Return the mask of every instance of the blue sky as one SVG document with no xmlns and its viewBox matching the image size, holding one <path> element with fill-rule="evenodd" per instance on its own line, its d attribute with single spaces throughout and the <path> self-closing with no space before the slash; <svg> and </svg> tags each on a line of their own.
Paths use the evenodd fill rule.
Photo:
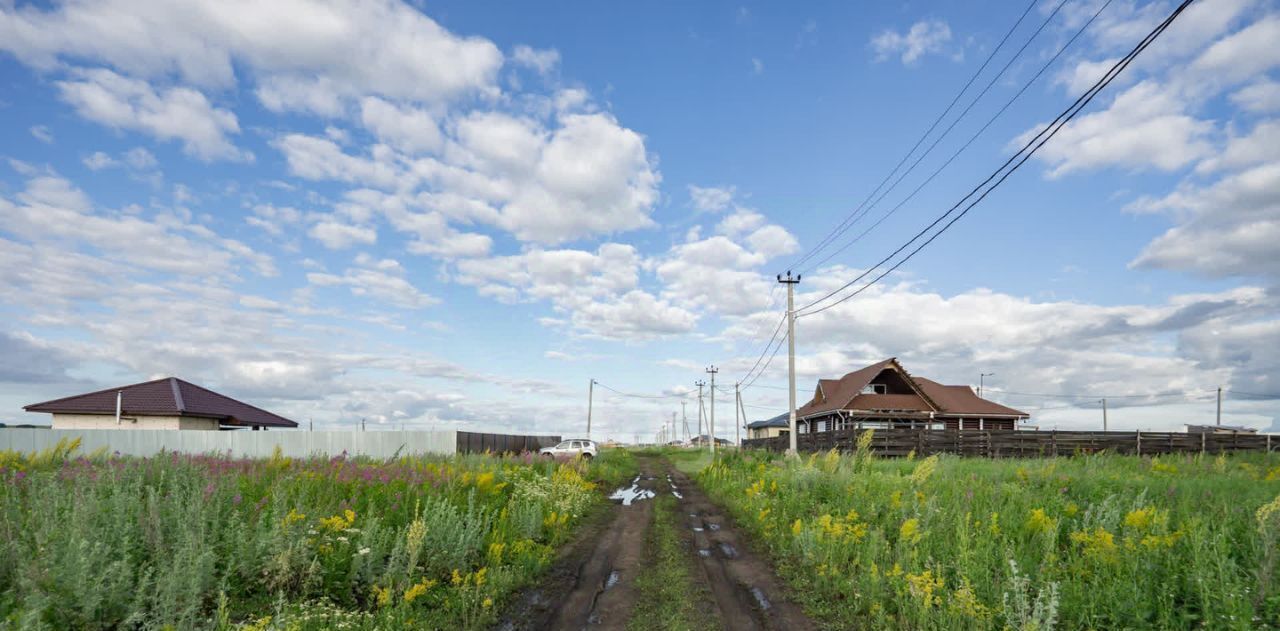
<svg viewBox="0 0 1280 631">
<path fill-rule="evenodd" d="M 0 420 L 34 422 L 22 404 L 161 375 L 179 375 L 321 427 L 353 424 L 581 433 L 589 378 L 642 399 L 597 390 L 596 434 L 626 439 L 652 435 L 714 362 L 722 384 L 742 379 L 759 357 L 784 306 L 772 278 L 821 242 L 880 182 L 997 46 L 1028 5 L 1022 2 L 772 5 L 733 3 L 531 6 L 481 2 L 395 3 L 72 2 L 45 4 L 0 0 L 0 350 Z M 1268 427 L 1280 410 L 1275 401 L 1243 393 L 1280 393 L 1280 134 L 1276 4 L 1257 0 L 1201 0 L 1073 123 L 955 227 L 867 293 L 797 324 L 801 400 L 814 383 L 894 355 L 915 373 L 949 383 L 974 383 L 986 371 L 1000 401 L 1033 412 L 1040 426 L 1089 427 L 1099 424 L 1098 397 L 1110 396 L 1112 427 L 1158 429 L 1212 420 L 1214 389 L 1228 388 L 1224 422 Z M 902 182 L 835 244 L 840 247 L 904 198 L 993 116 L 1099 11 L 1073 44 L 947 168 L 865 237 L 806 273 L 797 302 L 811 302 L 876 263 L 985 177 L 1173 8 L 1170 2 L 1036 2 L 938 130 L 945 129 L 990 81 L 991 88 Z M 754 418 L 782 411 L 785 361 L 777 360 L 744 396 Z"/>
</svg>

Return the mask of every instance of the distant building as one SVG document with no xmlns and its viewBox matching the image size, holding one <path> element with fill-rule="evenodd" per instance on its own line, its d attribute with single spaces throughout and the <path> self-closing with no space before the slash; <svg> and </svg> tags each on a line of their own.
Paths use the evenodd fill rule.
<svg viewBox="0 0 1280 631">
<path fill-rule="evenodd" d="M 771 438 L 781 436 L 789 435 L 789 412 L 787 412 L 766 420 L 756 421 L 752 422 L 747 425 L 748 433 L 748 437 L 752 439 L 763 438 Z"/>
<path fill-rule="evenodd" d="M 687 444 L 699 446 L 710 444 L 711 440 L 709 435 L 703 434 L 704 435 L 695 436 L 690 439 Z M 733 444 L 729 440 L 717 437 L 715 440 L 716 445 L 728 445 Z"/>
<path fill-rule="evenodd" d="M 299 425 L 291 420 L 177 378 L 169 378 L 97 391 L 25 406 L 27 412 L 52 413 L 52 429 L 121 429 L 210 430 L 248 428 L 255 430 L 271 428 L 294 428 Z"/>
<path fill-rule="evenodd" d="M 1194 434 L 1256 434 L 1259 430 L 1242 426 L 1220 425 L 1195 425 L 1187 424 L 1186 429 L 1187 433 Z"/>
<path fill-rule="evenodd" d="M 856 427 L 886 428 L 893 427 L 912 427 L 942 429 L 1015 429 L 1018 423 L 1029 418 L 1029 414 L 979 397 L 967 385 L 944 385 L 925 378 L 910 375 L 894 357 L 847 374 L 839 379 L 820 379 L 810 401 L 797 409 L 797 433 L 821 432 Z"/>
</svg>

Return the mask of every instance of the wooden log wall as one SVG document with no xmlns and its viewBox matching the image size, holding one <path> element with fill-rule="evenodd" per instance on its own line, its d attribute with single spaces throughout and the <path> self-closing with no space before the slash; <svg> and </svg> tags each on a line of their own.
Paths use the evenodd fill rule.
<svg viewBox="0 0 1280 631">
<path fill-rule="evenodd" d="M 902 457 L 914 451 L 917 456 L 945 453 L 981 457 L 1051 457 L 1102 452 L 1137 455 L 1154 455 L 1174 453 L 1222 453 L 1238 451 L 1272 451 L 1272 436 L 1264 434 L 1197 434 L 1174 432 L 1029 431 L 1019 430 L 948 430 L 896 428 L 892 429 L 848 429 L 798 435 L 798 447 L 801 452 L 854 451 L 858 437 L 862 432 L 873 431 L 871 449 L 877 456 Z M 788 437 L 743 440 L 743 447 L 781 451 L 788 449 Z"/>
</svg>

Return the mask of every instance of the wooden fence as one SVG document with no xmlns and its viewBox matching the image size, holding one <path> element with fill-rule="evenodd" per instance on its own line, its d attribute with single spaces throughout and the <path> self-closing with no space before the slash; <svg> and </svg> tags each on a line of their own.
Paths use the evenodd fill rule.
<svg viewBox="0 0 1280 631">
<path fill-rule="evenodd" d="M 831 450 L 854 451 L 858 436 L 863 432 L 873 431 L 871 449 L 878 456 L 901 457 L 913 452 L 919 456 L 942 453 L 982 457 L 1046 457 L 1105 452 L 1123 454 L 1152 455 L 1174 453 L 1218 453 L 1240 451 L 1272 451 L 1272 436 L 1267 434 L 1199 434 L 1172 432 L 1125 432 L 986 430 L 941 430 L 901 428 L 897 429 L 849 429 L 798 435 L 798 449 L 803 452 L 818 452 Z M 783 451 L 789 447 L 789 437 L 743 440 L 743 447 Z"/>
</svg>

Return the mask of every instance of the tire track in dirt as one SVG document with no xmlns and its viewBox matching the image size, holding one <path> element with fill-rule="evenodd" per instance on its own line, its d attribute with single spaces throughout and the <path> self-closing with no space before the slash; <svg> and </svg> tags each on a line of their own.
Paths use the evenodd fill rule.
<svg viewBox="0 0 1280 631">
<path fill-rule="evenodd" d="M 548 629 L 577 631 L 582 629 L 623 630 L 637 601 L 634 582 L 641 569 L 646 545 L 646 533 L 653 516 L 653 501 L 645 497 L 616 506 L 612 518 L 602 527 L 582 534 L 584 540 L 559 563 L 561 567 L 534 589 L 528 590 L 498 628 L 513 631 Z M 662 466 L 654 458 L 638 458 L 639 473 L 628 486 L 639 491 L 658 492 L 661 480 L 653 473 Z"/>
<path fill-rule="evenodd" d="M 693 542 L 725 627 L 734 631 L 755 629 L 804 630 L 816 628 L 799 607 L 791 602 L 770 564 L 745 546 L 732 523 L 719 507 L 712 503 L 695 483 L 682 472 L 669 467 L 668 473 L 671 489 L 678 499 L 680 508 L 693 535 Z"/>
<path fill-rule="evenodd" d="M 548 630 L 624 630 L 639 599 L 635 583 L 646 557 L 647 533 L 654 516 L 654 502 L 651 496 L 615 507 L 612 515 L 587 526 L 539 585 L 525 591 L 496 628 L 506 631 Z M 689 543 L 689 554 L 698 560 L 695 580 L 704 581 L 712 596 L 720 627 L 732 631 L 755 630 L 808 630 L 816 627 L 789 599 L 769 564 L 743 545 L 731 522 L 686 475 L 654 457 L 638 457 L 639 473 L 629 486 L 637 490 L 675 496 L 686 532 L 680 541 Z"/>
</svg>

